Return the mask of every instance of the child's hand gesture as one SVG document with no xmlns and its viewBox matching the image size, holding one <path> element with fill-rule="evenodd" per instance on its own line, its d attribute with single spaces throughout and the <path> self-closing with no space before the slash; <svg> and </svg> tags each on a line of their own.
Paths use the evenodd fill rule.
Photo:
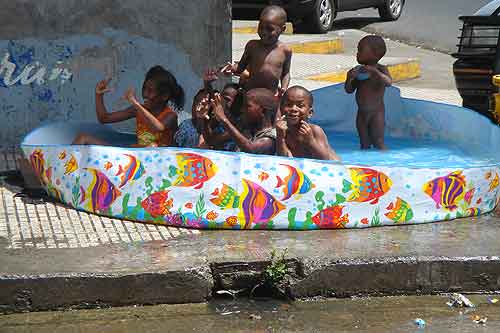
<svg viewBox="0 0 500 333">
<path fill-rule="evenodd" d="M 221 122 L 227 119 L 222 102 L 222 97 L 218 92 L 211 101 L 211 103 L 213 110 L 215 116 L 217 120 Z"/>
<path fill-rule="evenodd" d="M 347 76 L 347 80 L 352 80 L 356 79 L 360 72 L 360 66 L 357 66 L 348 71 Z"/>
<path fill-rule="evenodd" d="M 210 118 L 208 114 L 209 110 L 210 104 L 208 97 L 206 97 L 202 99 L 196 107 L 196 111 L 195 113 L 197 118 L 203 120 L 209 120 Z"/>
<path fill-rule="evenodd" d="M 127 100 L 130 104 L 135 105 L 139 104 L 136 98 L 134 89 L 132 88 L 128 88 L 130 89 L 127 89 L 123 97 L 126 101 Z"/>
<path fill-rule="evenodd" d="M 302 120 L 299 128 L 298 133 L 299 134 L 297 138 L 299 142 L 306 143 L 306 144 L 311 142 L 311 137 L 312 139 L 313 135 L 312 129 L 308 123 Z"/>
<path fill-rule="evenodd" d="M 231 64 L 229 61 L 225 66 L 220 69 L 220 71 L 223 75 L 228 76 L 233 75 L 236 70 L 236 62 L 235 64 Z"/>
<path fill-rule="evenodd" d="M 276 127 L 277 135 L 279 137 L 283 138 L 286 136 L 286 132 L 288 128 L 286 120 L 286 115 L 284 115 L 277 119 L 275 127 Z"/>
<path fill-rule="evenodd" d="M 110 92 L 113 90 L 107 86 L 111 80 L 111 78 L 107 78 L 98 82 L 96 86 L 95 91 L 97 95 L 102 95 L 108 92 Z"/>
<path fill-rule="evenodd" d="M 203 76 L 204 85 L 206 86 L 211 83 L 217 80 L 218 79 L 217 72 L 216 70 L 212 69 L 207 69 Z"/>
</svg>

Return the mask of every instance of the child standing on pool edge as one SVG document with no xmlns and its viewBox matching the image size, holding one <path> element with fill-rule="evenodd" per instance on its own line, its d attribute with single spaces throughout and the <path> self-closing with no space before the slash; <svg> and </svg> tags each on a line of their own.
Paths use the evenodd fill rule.
<svg viewBox="0 0 500 333">
<path fill-rule="evenodd" d="M 108 86 L 110 79 L 103 80 L 98 83 L 96 87 L 96 110 L 97 118 L 100 123 L 114 123 L 134 118 L 136 118 L 136 124 L 137 144 L 133 145 L 135 147 L 147 147 L 170 146 L 174 144 L 173 138 L 178 126 L 176 112 L 168 105 L 170 101 L 178 109 L 182 109 L 184 105 L 184 91 L 172 74 L 161 66 L 154 66 L 146 74 L 142 89 L 142 94 L 144 101 L 142 104 L 137 101 L 133 89 L 128 89 L 124 97 L 130 102 L 131 106 L 121 111 L 107 112 L 104 102 L 103 94 L 110 91 Z M 86 144 L 108 145 L 109 143 L 99 138 L 94 137 L 84 133 L 80 133 L 73 142 L 73 144 Z"/>
<path fill-rule="evenodd" d="M 240 61 L 234 64 L 229 64 L 222 69 L 222 73 L 229 74 L 239 75 L 248 69 L 249 73 L 249 77 L 241 84 L 245 92 L 255 88 L 265 88 L 270 90 L 277 95 L 284 92 L 288 87 L 290 80 L 290 70 L 292 51 L 287 45 L 278 40 L 280 36 L 286 29 L 287 14 L 284 9 L 278 6 L 268 6 L 261 12 L 258 29 L 259 40 L 252 40 L 247 43 L 243 54 Z"/>
<path fill-rule="evenodd" d="M 360 40 L 358 45 L 357 60 L 360 65 L 353 68 L 347 73 L 347 78 L 345 84 L 345 91 L 350 94 L 356 91 L 356 100 L 358 107 L 358 111 L 356 121 L 356 125 L 360 139 L 360 143 L 361 149 L 369 149 L 372 145 L 376 148 L 382 150 L 387 150 L 384 141 L 385 111 L 384 98 L 385 88 L 392 84 L 392 79 L 386 67 L 378 63 L 386 52 L 386 45 L 383 39 L 379 36 L 373 35 L 369 35 Z"/>
</svg>

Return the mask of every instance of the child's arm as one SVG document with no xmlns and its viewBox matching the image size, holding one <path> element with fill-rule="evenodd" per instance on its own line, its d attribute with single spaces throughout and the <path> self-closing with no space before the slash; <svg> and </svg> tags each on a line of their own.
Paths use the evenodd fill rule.
<svg viewBox="0 0 500 333">
<path fill-rule="evenodd" d="M 108 78 L 99 82 L 96 86 L 95 93 L 96 108 L 96 112 L 97 118 L 100 123 L 113 123 L 122 121 L 130 119 L 135 117 L 135 111 L 134 107 L 129 107 L 123 110 L 109 113 L 106 108 L 104 102 L 104 94 L 111 91 L 108 85 L 112 78 Z"/>
<path fill-rule="evenodd" d="M 299 129 L 298 138 L 299 142 L 302 142 L 307 148 L 310 153 L 312 158 L 320 159 L 325 160 L 340 160 L 340 159 L 329 145 L 328 140 L 323 130 L 319 126 L 311 125 L 303 121 Z"/>
<path fill-rule="evenodd" d="M 382 82 L 386 86 L 391 86 L 392 84 L 392 79 L 388 70 L 386 66 L 378 65 L 365 65 L 366 70 L 371 76 L 372 77 Z"/>
<path fill-rule="evenodd" d="M 213 99 L 212 103 L 214 114 L 219 122 L 222 123 L 227 132 L 231 135 L 236 144 L 242 151 L 252 153 L 270 153 L 273 149 L 273 141 L 269 138 L 265 138 L 252 142 L 241 133 L 236 126 L 234 126 L 225 114 L 224 109 L 222 105 L 222 99 L 219 93 Z"/>
<path fill-rule="evenodd" d="M 286 142 L 286 138 L 287 124 L 284 115 L 277 120 L 276 125 L 277 138 L 276 145 L 276 154 L 280 156 L 293 157 L 293 156 Z"/>
<path fill-rule="evenodd" d="M 356 78 L 359 73 L 359 71 L 357 67 L 353 67 L 347 74 L 346 82 L 344 87 L 346 92 L 349 94 L 353 93 L 357 88 L 357 86 L 358 82 Z"/>
<path fill-rule="evenodd" d="M 289 47 L 285 45 L 285 52 L 286 58 L 283 67 L 281 78 L 281 88 L 283 93 L 288 89 L 290 81 L 290 69 L 291 65 L 292 51 Z"/>
<path fill-rule="evenodd" d="M 126 92 L 124 97 L 130 102 L 137 112 L 141 112 L 144 116 L 146 120 L 149 124 L 149 126 L 153 127 L 155 131 L 163 131 L 168 128 L 175 130 L 177 126 L 177 114 L 173 112 L 168 114 L 161 121 L 157 118 L 148 110 L 141 104 L 137 100 L 133 89 L 129 88 Z"/>
<path fill-rule="evenodd" d="M 229 63 L 221 69 L 221 72 L 226 75 L 234 75 L 238 76 L 240 75 L 246 70 L 250 60 L 250 56 L 251 50 L 256 47 L 255 46 L 256 41 L 252 40 L 246 44 L 244 52 L 239 62 L 237 62 L 234 64 Z"/>
</svg>

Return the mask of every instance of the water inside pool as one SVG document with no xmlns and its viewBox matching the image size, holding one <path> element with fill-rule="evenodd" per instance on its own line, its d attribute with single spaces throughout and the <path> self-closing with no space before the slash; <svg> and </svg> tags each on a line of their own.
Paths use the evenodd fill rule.
<svg viewBox="0 0 500 333">
<path fill-rule="evenodd" d="M 499 164 L 500 158 L 492 153 L 487 147 L 471 147 L 467 149 L 447 143 L 401 138 L 386 137 L 385 142 L 390 150 L 383 152 L 373 149 L 363 151 L 359 149 L 359 137 L 355 134 L 334 133 L 326 129 L 327 135 L 332 146 L 345 164 L 357 164 L 371 166 L 391 166 L 427 168 L 464 168 L 479 167 Z"/>
</svg>

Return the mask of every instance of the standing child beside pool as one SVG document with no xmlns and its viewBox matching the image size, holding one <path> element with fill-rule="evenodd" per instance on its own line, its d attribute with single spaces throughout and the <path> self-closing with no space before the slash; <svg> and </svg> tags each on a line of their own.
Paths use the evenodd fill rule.
<svg viewBox="0 0 500 333">
<path fill-rule="evenodd" d="M 353 68 L 347 73 L 347 78 L 345 84 L 345 91 L 350 94 L 356 92 L 356 100 L 358 107 L 358 111 L 356 121 L 356 125 L 360 140 L 360 145 L 361 149 L 369 149 L 372 145 L 376 148 L 382 150 L 387 149 L 384 142 L 385 114 L 384 96 L 385 88 L 392 84 L 392 79 L 386 67 L 378 63 L 386 52 L 386 46 L 384 40 L 379 36 L 373 35 L 369 35 L 360 40 L 358 45 L 357 60 L 360 65 Z"/>
</svg>

